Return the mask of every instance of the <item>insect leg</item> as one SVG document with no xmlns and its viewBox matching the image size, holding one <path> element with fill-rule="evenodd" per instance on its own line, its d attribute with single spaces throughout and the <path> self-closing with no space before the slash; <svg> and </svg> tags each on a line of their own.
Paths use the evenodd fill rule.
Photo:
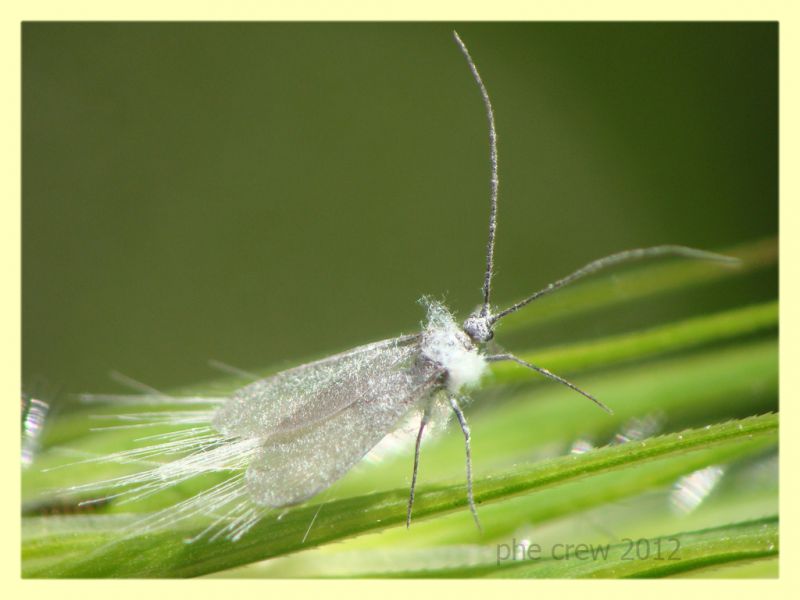
<svg viewBox="0 0 800 600">
<path fill-rule="evenodd" d="M 511 354 L 497 354 L 499 355 L 488 356 L 487 361 L 492 362 L 511 361 L 533 370 L 555 381 L 560 383 L 581 394 L 592 401 L 609 414 L 614 414 L 611 409 L 592 395 L 582 390 L 575 385 L 563 378 L 553 373 L 548 370 L 529 363 Z"/>
<path fill-rule="evenodd" d="M 420 453 L 420 449 L 421 441 L 424 429 L 428 422 L 430 417 L 430 405 L 425 410 L 420 421 L 420 425 L 416 439 L 414 461 L 410 493 L 407 510 L 407 517 L 406 524 L 407 528 L 410 526 L 412 511 L 415 495 L 415 488 L 417 477 Z"/>
<path fill-rule="evenodd" d="M 469 506 L 478 529 L 482 532 L 482 529 L 474 502 L 472 476 L 471 455 L 471 439 L 470 430 L 465 417 L 455 397 L 450 396 L 449 400 L 452 408 L 455 413 L 460 425 L 465 438 L 466 460 L 467 492 Z"/>
</svg>

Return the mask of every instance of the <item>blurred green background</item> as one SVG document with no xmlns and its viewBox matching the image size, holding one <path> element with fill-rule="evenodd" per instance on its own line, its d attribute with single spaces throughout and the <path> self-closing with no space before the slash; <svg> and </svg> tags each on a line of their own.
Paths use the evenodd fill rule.
<svg viewBox="0 0 800 600">
<path fill-rule="evenodd" d="M 215 377 L 205 361 L 212 357 L 246 369 L 285 364 L 416 329 L 423 314 L 415 300 L 432 293 L 463 315 L 480 301 L 488 202 L 487 127 L 478 91 L 449 31 L 456 27 L 475 58 L 495 105 L 499 142 L 501 188 L 495 302 L 504 306 L 592 259 L 630 247 L 676 242 L 715 250 L 777 233 L 777 24 L 534 24 L 24 23 L 23 28 L 23 384 L 67 392 L 121 390 L 106 374 L 115 369 L 161 389 Z M 598 335 L 776 296 L 777 276 L 772 269 L 719 285 L 543 327 L 521 347 L 497 334 L 510 350 Z"/>
</svg>

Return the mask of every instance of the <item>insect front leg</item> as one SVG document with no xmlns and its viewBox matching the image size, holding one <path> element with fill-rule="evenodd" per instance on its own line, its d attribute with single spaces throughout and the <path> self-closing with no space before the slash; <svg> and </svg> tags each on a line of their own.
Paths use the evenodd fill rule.
<svg viewBox="0 0 800 600">
<path fill-rule="evenodd" d="M 499 354 L 486 357 L 487 362 L 492 362 L 511 361 L 535 371 L 546 377 L 563 385 L 577 392 L 590 400 L 609 414 L 614 414 L 611 409 L 592 395 L 579 388 L 574 384 L 544 368 L 532 364 L 511 354 Z"/>
<path fill-rule="evenodd" d="M 454 396 L 450 396 L 449 401 L 452 408 L 455 413 L 461 427 L 465 440 L 466 462 L 467 494 L 469 506 L 478 529 L 482 532 L 482 528 L 478 516 L 474 500 L 472 476 L 471 453 L 471 437 L 470 430 L 465 417 L 459 405 L 457 400 Z"/>
</svg>

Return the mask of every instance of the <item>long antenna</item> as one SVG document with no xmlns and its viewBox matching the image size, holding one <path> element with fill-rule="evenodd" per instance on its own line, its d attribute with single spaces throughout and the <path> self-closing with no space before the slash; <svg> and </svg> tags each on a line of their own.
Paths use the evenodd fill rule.
<svg viewBox="0 0 800 600">
<path fill-rule="evenodd" d="M 589 263 L 580 269 L 536 292 L 525 299 L 489 318 L 492 324 L 511 313 L 515 312 L 533 301 L 541 297 L 584 277 L 606 268 L 625 262 L 647 258 L 673 255 L 695 259 L 710 260 L 734 264 L 740 263 L 739 259 L 688 247 L 675 245 L 662 245 L 648 248 L 627 250 L 598 259 Z"/>
<path fill-rule="evenodd" d="M 489 230 L 486 258 L 486 268 L 483 286 L 483 305 L 480 312 L 480 316 L 485 317 L 490 314 L 491 284 L 493 273 L 495 235 L 496 229 L 498 188 L 499 184 L 498 174 L 497 141 L 493 110 L 488 93 L 475 64 L 466 46 L 455 30 L 453 36 L 466 60 L 473 76 L 480 89 L 487 116 L 489 131 L 491 176 L 490 177 L 490 207 Z"/>
</svg>

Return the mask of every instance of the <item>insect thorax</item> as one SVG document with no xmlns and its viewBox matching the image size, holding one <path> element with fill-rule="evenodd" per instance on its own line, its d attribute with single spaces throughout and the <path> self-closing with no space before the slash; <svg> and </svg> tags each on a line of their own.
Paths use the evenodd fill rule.
<svg viewBox="0 0 800 600">
<path fill-rule="evenodd" d="M 438 302 L 422 299 L 428 310 L 428 318 L 422 333 L 421 352 L 424 358 L 440 366 L 446 371 L 446 385 L 451 392 L 459 392 L 462 388 L 476 386 L 487 369 L 487 362 L 473 341 L 460 328 L 447 308 Z"/>
</svg>

